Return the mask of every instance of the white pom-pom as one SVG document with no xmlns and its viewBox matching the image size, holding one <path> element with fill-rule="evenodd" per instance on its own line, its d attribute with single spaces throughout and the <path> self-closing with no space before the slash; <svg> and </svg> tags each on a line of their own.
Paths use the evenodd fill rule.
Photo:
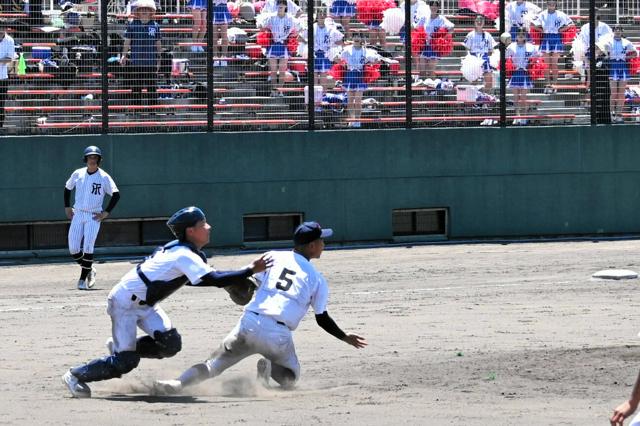
<svg viewBox="0 0 640 426">
<path fill-rule="evenodd" d="M 490 66 L 495 69 L 499 68 L 500 60 L 500 50 L 495 48 L 489 59 Z"/>
<path fill-rule="evenodd" d="M 581 37 L 576 37 L 573 41 L 571 51 L 573 54 L 574 61 L 584 61 L 586 53 L 587 47 Z"/>
<path fill-rule="evenodd" d="M 467 81 L 472 82 L 476 81 L 483 76 L 483 71 L 482 66 L 485 61 L 481 58 L 468 54 L 461 62 L 461 71 L 463 76 Z"/>
<path fill-rule="evenodd" d="M 390 35 L 397 35 L 400 31 L 404 24 L 404 11 L 399 8 L 391 8 L 393 9 L 388 9 L 383 12 L 383 20 L 380 26 L 382 28 Z"/>
</svg>

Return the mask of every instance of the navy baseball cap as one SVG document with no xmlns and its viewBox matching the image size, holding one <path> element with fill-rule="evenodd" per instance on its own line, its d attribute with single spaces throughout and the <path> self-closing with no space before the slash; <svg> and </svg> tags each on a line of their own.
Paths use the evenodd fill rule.
<svg viewBox="0 0 640 426">
<path fill-rule="evenodd" d="M 312 222 L 305 222 L 298 226 L 295 231 L 293 240 L 296 245 L 302 245 L 307 244 L 321 238 L 325 238 L 329 237 L 333 235 L 333 229 L 324 229 L 316 222 L 310 221 Z"/>
</svg>

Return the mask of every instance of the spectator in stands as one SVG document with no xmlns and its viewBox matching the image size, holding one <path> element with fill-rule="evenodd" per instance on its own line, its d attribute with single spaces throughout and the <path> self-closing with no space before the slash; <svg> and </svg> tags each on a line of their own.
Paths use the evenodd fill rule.
<svg viewBox="0 0 640 426">
<path fill-rule="evenodd" d="M 281 93 L 276 89 L 284 80 L 288 67 L 288 58 L 287 43 L 288 39 L 295 31 L 299 31 L 299 25 L 297 19 L 287 13 L 287 0 L 278 0 L 278 12 L 274 15 L 269 15 L 258 25 L 262 28 L 270 30 L 272 37 L 271 44 L 267 50 L 267 55 L 270 73 L 269 77 L 272 87 L 272 96 L 279 96 Z"/>
<path fill-rule="evenodd" d="M 491 34 L 484 30 L 485 19 L 483 15 L 477 15 L 474 22 L 474 30 L 468 33 L 464 41 L 464 45 L 470 54 L 478 57 L 484 60 L 483 65 L 484 91 L 488 93 L 493 87 L 493 73 L 489 61 L 489 57 L 491 53 L 496 46 L 496 43 Z"/>
<path fill-rule="evenodd" d="M 232 17 L 228 8 L 226 0 L 213 0 L 214 7 L 213 16 L 213 54 L 215 58 L 219 53 L 220 57 L 224 58 L 227 56 L 228 48 L 228 40 L 227 35 L 228 23 L 232 22 Z M 226 61 L 221 61 L 221 65 L 226 65 Z M 220 44 L 218 44 L 218 40 L 220 40 Z"/>
<path fill-rule="evenodd" d="M 536 5 L 530 2 L 522 0 L 515 0 L 517 1 L 512 1 L 506 6 L 505 13 L 507 23 L 510 23 L 510 31 L 512 40 L 516 40 L 517 36 L 517 31 L 522 28 L 528 33 L 531 21 L 543 10 Z"/>
<path fill-rule="evenodd" d="M 431 38 L 438 30 L 442 28 L 448 31 L 452 30 L 455 26 L 448 19 L 439 13 L 440 0 L 429 0 L 428 4 L 430 8 L 430 13 L 429 17 L 421 17 L 418 26 L 423 26 L 427 36 L 425 48 L 421 53 L 419 61 L 419 72 L 425 74 L 425 78 L 429 78 L 434 77 L 436 66 L 440 58 L 438 54 L 431 48 Z"/>
<path fill-rule="evenodd" d="M 6 33 L 7 26 L 5 22 L 0 22 L 0 37 L 3 37 L 0 41 L 0 130 L 3 126 L 5 117 L 5 105 L 7 94 L 9 80 L 8 79 L 9 69 L 15 57 L 15 46 L 13 38 Z"/>
<path fill-rule="evenodd" d="M 342 45 L 344 36 L 335 26 L 326 24 L 327 14 L 326 9 L 322 8 L 317 9 L 316 20 L 317 21 L 314 25 L 314 84 L 323 86 L 325 89 L 327 86 L 327 72 L 331 69 L 333 57 L 329 57 Z"/>
<path fill-rule="evenodd" d="M 617 24 L 613 28 L 614 37 L 610 38 L 606 38 L 598 44 L 603 52 L 608 56 L 609 62 L 609 76 L 611 92 L 611 99 L 610 106 L 612 118 L 612 123 L 620 123 L 624 122 L 622 114 L 625 103 L 625 93 L 627 82 L 630 76 L 628 62 L 628 58 L 637 56 L 637 50 L 633 43 L 623 37 L 623 30 L 621 25 Z"/>
<path fill-rule="evenodd" d="M 561 33 L 567 30 L 569 27 L 574 25 L 571 19 L 563 12 L 556 9 L 557 4 L 556 0 L 547 0 L 547 9 L 541 12 L 534 20 L 534 25 L 542 30 L 543 34 L 541 45 L 541 50 L 544 54 L 544 60 L 548 66 L 545 72 L 545 78 L 548 83 L 545 89 L 545 94 L 556 93 L 553 85 L 558 79 L 558 61 L 560 53 L 564 51 L 564 45 L 562 41 Z"/>
<path fill-rule="evenodd" d="M 583 65 L 586 71 L 586 77 L 587 85 L 590 80 L 590 53 L 589 49 L 590 43 L 590 24 L 586 23 L 581 28 L 578 36 L 580 41 L 584 44 L 585 50 L 585 61 Z M 595 42 L 598 43 L 604 36 L 613 36 L 613 31 L 609 25 L 601 21 L 599 14 L 596 14 L 596 25 L 595 36 L 596 34 Z"/>
<path fill-rule="evenodd" d="M 134 5 L 134 20 L 128 24 L 124 37 L 124 43 L 120 62 L 123 66 L 130 62 L 128 74 L 130 78 L 134 101 L 144 105 L 155 105 L 157 101 L 156 89 L 161 57 L 161 42 L 160 27 L 152 18 L 156 8 L 154 0 L 139 0 Z M 126 56 L 131 49 L 131 58 Z M 146 88 L 146 94 L 141 93 Z"/>
<path fill-rule="evenodd" d="M 187 7 L 191 10 L 192 16 L 192 43 L 202 43 L 206 32 L 207 0 L 190 0 Z M 192 45 L 190 50 L 195 53 L 204 52 L 204 48 L 201 46 Z M 214 31 L 214 38 L 216 33 Z"/>
<path fill-rule="evenodd" d="M 364 80 L 365 66 L 366 63 L 374 63 L 380 61 L 380 55 L 373 49 L 367 49 L 364 45 L 363 35 L 359 33 L 354 33 L 352 39 L 352 44 L 345 47 L 342 52 L 341 59 L 346 63 L 346 69 L 344 79 L 342 85 L 347 92 L 347 110 L 349 118 L 349 127 L 358 128 L 362 126 L 360 122 L 362 107 L 362 96 L 364 91 L 368 87 Z"/>
<path fill-rule="evenodd" d="M 274 14 L 278 12 L 278 7 L 280 3 L 280 0 L 266 0 L 264 5 L 261 11 L 262 14 Z M 287 13 L 297 18 L 301 15 L 302 11 L 300 7 L 292 0 L 286 0 Z"/>
<path fill-rule="evenodd" d="M 333 20 L 341 25 L 346 37 L 350 38 L 350 24 L 351 20 L 356 14 L 356 0 L 332 0 L 330 8 L 330 14 Z"/>
<path fill-rule="evenodd" d="M 508 87 L 512 89 L 514 94 L 515 115 L 519 116 L 527 112 L 527 94 L 533 86 L 533 82 L 528 73 L 529 60 L 533 57 L 540 55 L 537 47 L 527 41 L 527 32 L 523 27 L 517 30 L 516 41 L 512 42 L 506 49 L 505 53 L 506 59 L 510 59 L 513 63 L 514 69 Z M 527 125 L 527 119 L 520 119 L 516 118 L 513 122 L 514 125 Z"/>
</svg>

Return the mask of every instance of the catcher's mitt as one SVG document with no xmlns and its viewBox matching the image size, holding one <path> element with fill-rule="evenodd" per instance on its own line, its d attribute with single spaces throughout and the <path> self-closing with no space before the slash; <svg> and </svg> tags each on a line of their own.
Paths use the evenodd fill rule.
<svg viewBox="0 0 640 426">
<path fill-rule="evenodd" d="M 237 304 L 243 306 L 249 303 L 253 296 L 255 290 L 257 286 L 257 281 L 253 277 L 249 277 L 238 283 L 225 287 L 224 288 L 229 294 L 232 301 Z"/>
</svg>

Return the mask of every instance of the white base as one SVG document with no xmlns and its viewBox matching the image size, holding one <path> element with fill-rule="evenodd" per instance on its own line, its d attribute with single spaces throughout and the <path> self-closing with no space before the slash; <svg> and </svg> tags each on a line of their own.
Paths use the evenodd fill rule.
<svg viewBox="0 0 640 426">
<path fill-rule="evenodd" d="M 602 279 L 612 279 L 616 280 L 625 279 L 633 279 L 638 278 L 638 274 L 634 271 L 621 269 L 609 269 L 603 270 L 597 272 L 592 275 L 593 278 Z"/>
</svg>

